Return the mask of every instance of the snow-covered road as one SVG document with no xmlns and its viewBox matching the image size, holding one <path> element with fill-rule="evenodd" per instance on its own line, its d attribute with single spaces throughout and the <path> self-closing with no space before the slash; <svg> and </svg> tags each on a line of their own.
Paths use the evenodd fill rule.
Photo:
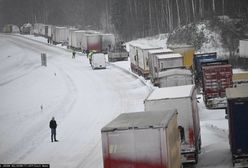
<svg viewBox="0 0 248 168">
<path fill-rule="evenodd" d="M 150 90 L 140 79 L 115 66 L 109 65 L 103 70 L 92 70 L 85 55 L 77 53 L 76 59 L 72 59 L 72 54 L 67 50 L 31 40 L 18 36 L 0 35 L 0 150 L 0 163 L 46 163 L 50 164 L 51 168 L 65 168 L 70 167 L 77 168 L 102 168 L 102 161 L 101 140 L 100 131 L 103 126 L 121 113 L 126 112 L 142 111 L 144 108 L 143 101 L 148 94 Z M 199 157 L 199 162 L 196 167 L 199 168 L 232 168 L 230 149 L 229 151 L 227 123 L 224 110 L 207 110 L 204 105 L 201 98 L 199 105 L 201 123 L 202 145 L 202 152 Z M 55 116 L 58 124 L 57 135 L 59 143 L 50 143 L 50 130 L 48 126 L 51 116 Z M 41 53 L 47 53 L 48 60 L 47 67 L 41 66 Z M 121 61 L 115 64 L 122 67 Z"/>
<path fill-rule="evenodd" d="M 110 65 L 105 70 L 92 70 L 87 59 L 84 55 L 77 54 L 76 59 L 71 59 L 71 53 L 62 49 L 32 41 L 16 36 L 9 36 L 1 35 L 0 40 L 0 49 L 1 53 L 0 60 L 0 121 L 1 125 L 0 130 L 0 163 L 49 163 L 52 168 L 71 167 L 102 167 L 101 139 L 100 132 L 101 128 L 119 114 L 124 112 L 143 111 L 143 101 L 149 92 L 149 89 L 138 79 L 124 71 Z M 50 131 L 48 124 L 52 116 L 56 118 L 58 125 L 57 133 L 58 143 L 50 143 Z M 41 67 L 41 53 L 46 52 L 48 59 L 48 67 Z"/>
</svg>

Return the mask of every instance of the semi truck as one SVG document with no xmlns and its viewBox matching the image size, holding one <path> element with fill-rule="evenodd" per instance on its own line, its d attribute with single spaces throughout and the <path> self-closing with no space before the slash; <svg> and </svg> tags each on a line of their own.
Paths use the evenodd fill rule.
<svg viewBox="0 0 248 168">
<path fill-rule="evenodd" d="M 181 168 L 180 151 L 180 143 L 178 127 L 177 120 L 177 114 L 176 110 L 162 110 L 164 111 L 143 112 L 125 113 L 121 114 L 101 129 L 102 144 L 103 158 L 103 167 L 106 168 Z"/>
<path fill-rule="evenodd" d="M 193 60 L 195 52 L 195 50 L 194 46 L 185 44 L 186 45 L 170 45 L 167 47 L 174 51 L 172 52 L 179 53 L 183 56 L 183 65 L 188 69 L 192 69 L 193 64 Z"/>
<path fill-rule="evenodd" d="M 102 50 L 101 35 L 100 33 L 94 32 L 89 32 L 85 34 L 82 37 L 81 50 L 84 51 L 88 50 L 89 51 L 94 51 L 101 52 Z"/>
<path fill-rule="evenodd" d="M 178 72 L 181 70 L 175 71 L 170 71 L 170 73 L 166 73 L 165 71 L 167 71 L 171 69 L 180 69 L 184 67 L 183 64 L 183 58 L 181 54 L 177 53 L 167 53 L 165 54 L 159 54 L 154 56 L 153 59 L 153 68 L 152 66 L 153 71 L 151 74 L 152 81 L 155 86 L 164 86 L 168 85 L 165 83 L 161 83 L 161 82 L 165 82 L 167 80 L 166 78 L 173 75 L 171 72 Z M 182 77 L 182 72 L 181 75 Z M 175 73 L 174 75 L 176 75 Z"/>
<path fill-rule="evenodd" d="M 227 64 L 228 60 L 216 60 L 214 61 L 208 62 L 204 62 L 202 66 L 202 81 L 203 99 L 207 108 L 213 108 L 211 109 L 218 108 L 226 108 L 227 103 L 226 100 L 226 96 L 225 89 L 233 86 L 232 77 L 232 68 L 231 64 Z"/>
<path fill-rule="evenodd" d="M 135 73 L 144 77 L 145 78 L 149 78 L 149 72 L 148 57 L 148 53 L 151 49 L 152 50 L 162 49 L 162 47 L 152 45 L 137 43 L 131 43 L 133 44 L 129 44 L 130 51 L 129 52 L 131 66 L 131 70 Z"/>
<path fill-rule="evenodd" d="M 156 111 L 164 109 L 171 109 L 175 108 L 178 112 L 178 124 L 180 129 L 181 145 L 181 159 L 183 164 L 194 164 L 198 162 L 198 153 L 200 153 L 201 147 L 201 141 L 200 124 L 198 107 L 197 105 L 196 90 L 194 85 L 186 85 L 182 86 L 177 86 L 171 87 L 157 88 L 151 92 L 148 96 L 144 101 L 144 105 L 145 111 Z"/>
<path fill-rule="evenodd" d="M 201 63 L 201 62 L 205 60 L 212 59 L 217 59 L 217 53 L 215 52 L 211 53 L 198 53 L 194 54 L 193 61 L 193 69 L 195 81 L 196 86 L 199 86 L 200 88 L 201 83 L 200 83 L 202 79 Z"/>
<path fill-rule="evenodd" d="M 229 133 L 229 141 L 232 158 L 233 166 L 236 167 L 248 167 L 248 130 L 247 120 L 248 116 L 248 86 L 239 86 L 241 87 L 233 88 L 228 88 L 226 89 L 227 101 L 227 113 L 228 117 Z"/>
<path fill-rule="evenodd" d="M 191 71 L 189 69 L 179 68 L 172 68 L 174 69 L 169 69 L 165 71 L 160 72 L 156 80 L 156 86 L 161 87 L 179 86 L 184 85 L 188 85 L 193 84 L 193 77 Z"/>
<path fill-rule="evenodd" d="M 108 60 L 109 62 L 122 61 L 127 61 L 129 56 L 129 53 L 127 52 L 123 42 L 117 42 L 110 50 L 108 53 Z"/>
<path fill-rule="evenodd" d="M 166 54 L 168 53 L 172 53 L 174 52 L 170 49 L 165 48 L 165 49 L 149 50 L 148 53 L 148 59 L 149 73 L 151 82 L 155 85 L 156 85 L 155 83 L 156 75 L 155 77 L 156 73 L 155 75 L 156 71 L 154 63 L 155 65 L 155 59 L 156 55 Z"/>
</svg>

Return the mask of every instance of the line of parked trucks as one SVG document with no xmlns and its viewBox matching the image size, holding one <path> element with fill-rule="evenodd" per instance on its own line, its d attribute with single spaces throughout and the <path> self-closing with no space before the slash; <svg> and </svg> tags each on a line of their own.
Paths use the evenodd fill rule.
<svg viewBox="0 0 248 168">
<path fill-rule="evenodd" d="M 124 56 L 125 60 L 130 55 L 130 64 L 132 71 L 151 80 L 156 87 L 144 100 L 144 112 L 126 113 L 122 114 L 101 129 L 103 154 L 104 168 L 125 168 L 129 167 L 136 168 L 178 168 L 186 164 L 196 164 L 198 161 L 198 155 L 201 151 L 201 137 L 199 113 L 197 103 L 197 92 L 202 93 L 206 107 L 211 108 L 225 108 L 227 115 L 229 127 L 229 139 L 234 167 L 248 167 L 248 135 L 247 131 L 248 127 L 247 123 L 248 111 L 248 73 L 233 73 L 231 64 L 227 60 L 218 58 L 217 53 L 203 53 L 197 54 L 192 46 L 188 45 L 180 46 L 170 46 L 166 49 L 160 47 L 143 44 L 130 44 L 130 50 L 128 54 Z M 116 42 L 112 43 L 114 38 L 110 35 L 103 36 L 101 33 L 97 32 L 52 26 L 42 24 L 34 25 L 34 34 L 44 36 L 48 38 L 50 42 L 67 43 L 70 48 L 83 50 L 88 49 L 104 52 L 104 48 L 111 49 L 113 43 L 116 47 Z M 117 48 L 114 52 L 122 52 L 124 44 L 119 42 Z M 248 47 L 242 42 L 240 53 L 246 53 Z M 97 41 L 104 39 L 110 43 L 98 45 Z M 4 30 L 9 31 L 16 28 L 8 26 Z M 121 56 L 113 56 L 113 61 L 119 60 Z M 92 40 L 87 40 L 87 46 L 84 37 Z"/>
<path fill-rule="evenodd" d="M 121 115 L 102 128 L 102 141 L 104 168 L 132 167 L 135 168 L 178 168 L 189 164 L 193 166 L 198 163 L 198 155 L 201 151 L 201 137 L 199 113 L 197 103 L 197 93 L 202 93 L 204 101 L 207 107 L 211 109 L 220 108 L 225 108 L 228 116 L 229 128 L 229 142 L 231 148 L 233 167 L 248 167 L 248 135 L 247 131 L 248 127 L 247 123 L 248 107 L 248 73 L 233 73 L 231 64 L 227 60 L 218 58 L 216 53 L 203 53 L 199 54 L 195 53 L 192 46 L 171 46 L 167 49 L 162 48 L 145 44 L 130 44 L 130 49 L 129 53 L 131 70 L 147 79 L 150 79 L 154 85 L 158 87 L 153 90 L 144 101 L 144 112 L 134 113 L 125 113 Z"/>
</svg>

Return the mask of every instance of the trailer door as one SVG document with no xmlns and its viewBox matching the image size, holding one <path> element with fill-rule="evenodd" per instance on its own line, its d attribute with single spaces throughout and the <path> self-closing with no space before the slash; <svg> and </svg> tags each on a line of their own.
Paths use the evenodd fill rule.
<svg viewBox="0 0 248 168">
<path fill-rule="evenodd" d="M 230 118 L 231 136 L 232 152 L 235 154 L 248 154 L 248 125 L 247 121 L 248 115 L 248 100 L 244 101 L 236 101 L 232 102 L 231 106 L 229 106 L 230 110 Z"/>
</svg>

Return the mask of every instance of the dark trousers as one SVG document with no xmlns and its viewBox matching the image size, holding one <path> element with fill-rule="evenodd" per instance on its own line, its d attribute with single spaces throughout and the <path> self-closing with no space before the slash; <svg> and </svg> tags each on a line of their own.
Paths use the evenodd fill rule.
<svg viewBox="0 0 248 168">
<path fill-rule="evenodd" d="M 51 129 L 51 139 L 52 143 L 54 141 L 56 141 L 56 129 Z"/>
</svg>

